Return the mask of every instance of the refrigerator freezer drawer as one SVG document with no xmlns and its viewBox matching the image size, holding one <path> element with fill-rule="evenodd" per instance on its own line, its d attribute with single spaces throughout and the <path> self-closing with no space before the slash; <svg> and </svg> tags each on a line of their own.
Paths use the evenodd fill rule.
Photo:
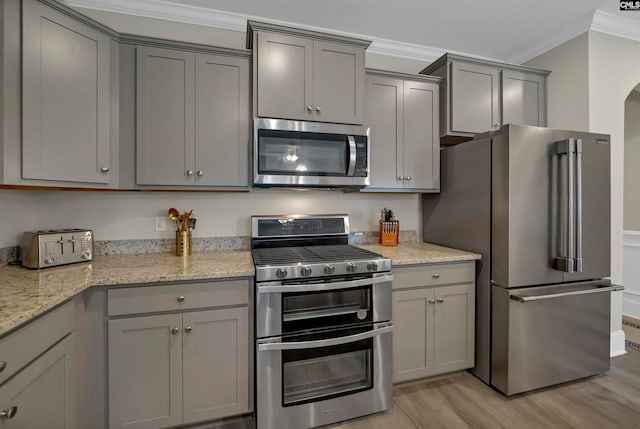
<svg viewBox="0 0 640 429">
<path fill-rule="evenodd" d="M 492 340 L 491 384 L 506 395 L 512 395 L 605 372 L 610 369 L 610 294 L 616 287 L 603 282 L 507 289 L 492 285 Z"/>
</svg>

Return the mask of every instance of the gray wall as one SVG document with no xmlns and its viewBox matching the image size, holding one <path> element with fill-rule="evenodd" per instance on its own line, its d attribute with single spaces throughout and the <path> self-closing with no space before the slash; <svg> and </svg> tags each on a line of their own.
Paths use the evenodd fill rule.
<svg viewBox="0 0 640 429">
<path fill-rule="evenodd" d="M 624 149 L 624 214 L 623 227 L 625 231 L 640 231 L 640 84 L 636 89 L 630 93 L 625 104 Z"/>
</svg>

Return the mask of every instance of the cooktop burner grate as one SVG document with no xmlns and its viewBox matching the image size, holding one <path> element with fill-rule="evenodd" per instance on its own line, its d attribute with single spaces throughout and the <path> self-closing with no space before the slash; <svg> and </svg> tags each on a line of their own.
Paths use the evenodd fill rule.
<svg viewBox="0 0 640 429">
<path fill-rule="evenodd" d="M 318 246 L 309 246 L 254 249 L 252 252 L 255 264 L 262 265 L 292 264 L 297 263 L 330 262 L 338 262 L 363 259 L 376 259 L 381 257 L 380 255 L 370 251 L 349 245 L 322 245 Z"/>
</svg>

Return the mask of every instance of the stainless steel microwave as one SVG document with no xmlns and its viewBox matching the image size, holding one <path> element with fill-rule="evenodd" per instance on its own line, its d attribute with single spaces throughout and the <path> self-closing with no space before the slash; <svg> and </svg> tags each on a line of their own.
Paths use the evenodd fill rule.
<svg viewBox="0 0 640 429">
<path fill-rule="evenodd" d="M 281 187 L 360 188 L 369 185 L 370 127 L 262 118 L 255 118 L 253 131 L 254 141 L 254 186 L 263 187 Z"/>
</svg>

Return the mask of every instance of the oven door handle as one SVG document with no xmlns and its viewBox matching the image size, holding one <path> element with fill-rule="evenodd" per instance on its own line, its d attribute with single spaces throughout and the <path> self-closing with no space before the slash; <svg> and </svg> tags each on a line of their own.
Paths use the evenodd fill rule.
<svg viewBox="0 0 640 429">
<path fill-rule="evenodd" d="M 301 292 L 326 291 L 344 289 L 362 286 L 373 285 L 386 282 L 390 282 L 394 279 L 392 274 L 385 274 L 376 277 L 347 281 L 323 283 L 300 284 L 292 285 L 283 285 L 279 282 L 265 283 L 257 287 L 257 293 L 278 293 Z"/>
<path fill-rule="evenodd" d="M 361 333 L 342 337 L 320 340 L 297 342 L 286 342 L 266 343 L 258 344 L 258 351 L 277 351 L 292 350 L 307 349 L 332 346 L 345 344 L 389 333 L 393 331 L 393 327 L 390 323 L 389 325 Z"/>
</svg>

